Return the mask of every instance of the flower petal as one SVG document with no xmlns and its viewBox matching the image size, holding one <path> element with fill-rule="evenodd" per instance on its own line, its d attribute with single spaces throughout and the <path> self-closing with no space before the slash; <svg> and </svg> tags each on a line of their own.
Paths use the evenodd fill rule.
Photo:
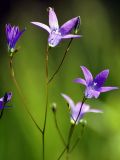
<svg viewBox="0 0 120 160">
<path fill-rule="evenodd" d="M 7 41 L 8 45 L 10 40 L 10 35 L 9 37 L 11 30 L 12 26 L 10 24 L 6 24 L 5 28 L 6 32 L 5 30 L 6 34 Z"/>
<path fill-rule="evenodd" d="M 81 78 L 77 78 L 73 81 L 76 83 L 80 83 L 86 86 L 87 85 L 85 80 Z"/>
<path fill-rule="evenodd" d="M 11 99 L 12 97 L 12 92 L 8 92 L 5 94 L 7 98 L 6 99 L 8 103 Z M 4 97 L 5 97 L 5 96 L 4 95 Z"/>
<path fill-rule="evenodd" d="M 84 103 L 83 106 L 82 103 L 83 102 L 78 102 L 76 105 L 75 110 L 79 113 L 81 107 L 82 104 L 82 106 L 81 113 L 81 114 L 87 112 L 88 112 L 88 111 L 90 107 L 89 105 Z"/>
<path fill-rule="evenodd" d="M 82 119 L 85 114 L 90 112 L 95 113 L 103 113 L 103 111 L 98 109 L 90 109 L 90 106 L 85 104 L 84 104 L 81 112 L 81 116 L 80 119 Z"/>
<path fill-rule="evenodd" d="M 80 102 L 79 101 L 73 109 L 71 113 L 72 113 L 71 119 L 73 123 L 73 120 L 75 124 L 75 120 L 77 125 L 82 118 L 83 118 L 84 114 L 88 112 L 90 107 L 90 106 L 84 103 L 82 106 L 82 109 L 81 106 L 82 103 Z M 80 107 L 81 109 L 81 113 L 80 111 Z M 76 122 L 76 120 L 77 120 L 77 121 Z"/>
<path fill-rule="evenodd" d="M 103 113 L 103 111 L 102 110 L 94 109 L 89 109 L 88 113 L 89 112 L 98 113 Z"/>
<path fill-rule="evenodd" d="M 64 39 L 75 38 L 80 38 L 81 36 L 82 35 L 77 35 L 69 34 L 61 37 Z"/>
<path fill-rule="evenodd" d="M 0 99 L 0 110 L 4 109 L 3 108 L 4 101 L 3 103 L 3 101 L 4 97 L 3 97 L 1 98 Z"/>
<path fill-rule="evenodd" d="M 60 33 L 64 36 L 68 34 L 73 30 L 71 29 L 74 29 L 80 21 L 80 18 L 78 17 L 74 17 L 76 18 L 73 18 L 65 23 L 60 27 Z"/>
<path fill-rule="evenodd" d="M 83 72 L 87 85 L 91 82 L 93 81 L 93 77 L 91 73 L 85 66 L 81 66 L 81 68 Z"/>
<path fill-rule="evenodd" d="M 24 32 L 26 29 L 25 28 L 20 32 L 18 33 L 14 39 L 12 45 L 13 43 L 13 49 L 15 47 L 16 43 L 21 36 Z"/>
<path fill-rule="evenodd" d="M 50 28 L 46 25 L 42 23 L 38 22 L 30 22 L 33 24 L 39 27 L 45 29 L 49 34 L 51 32 Z"/>
<path fill-rule="evenodd" d="M 55 32 L 51 32 L 53 33 L 49 34 L 48 41 L 48 43 L 50 47 L 54 47 L 58 45 L 61 41 L 62 39 L 61 35 Z"/>
<path fill-rule="evenodd" d="M 100 94 L 100 91 L 97 91 L 90 87 L 87 87 L 85 91 L 85 94 L 86 98 L 90 98 L 88 99 L 93 98 L 98 98 Z"/>
<path fill-rule="evenodd" d="M 100 92 L 107 92 L 113 90 L 118 89 L 118 87 L 101 87 L 100 90 Z"/>
<path fill-rule="evenodd" d="M 75 106 L 75 105 L 72 99 L 68 96 L 64 94 L 61 94 L 66 101 L 67 101 L 70 106 L 71 110 L 73 110 Z"/>
<path fill-rule="evenodd" d="M 99 98 L 100 92 L 94 90 L 93 94 L 93 98 L 94 96 L 97 100 L 98 96 Z"/>
<path fill-rule="evenodd" d="M 53 8 L 49 7 L 48 9 L 49 13 L 49 25 L 52 31 L 54 30 L 58 30 L 59 29 L 58 20 L 56 14 L 57 13 L 55 13 Z"/>
<path fill-rule="evenodd" d="M 109 72 L 108 68 L 107 70 L 104 70 L 97 75 L 94 80 L 94 81 L 97 85 L 98 88 L 103 86 L 103 85 L 107 78 L 109 73 Z"/>
<path fill-rule="evenodd" d="M 11 100 L 12 96 L 12 92 L 9 92 L 5 93 L 5 95 L 1 98 L 0 99 L 0 110 L 3 109 L 4 106 L 5 108 L 5 104 Z"/>
</svg>

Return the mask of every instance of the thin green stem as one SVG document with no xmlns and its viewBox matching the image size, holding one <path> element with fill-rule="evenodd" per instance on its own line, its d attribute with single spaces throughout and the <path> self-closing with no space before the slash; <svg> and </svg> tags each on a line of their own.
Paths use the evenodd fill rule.
<svg viewBox="0 0 120 160">
<path fill-rule="evenodd" d="M 57 120 L 56 113 L 54 113 L 54 119 L 56 127 L 57 130 L 62 142 L 65 147 L 66 145 L 66 143 L 60 130 L 58 124 Z"/>
<path fill-rule="evenodd" d="M 73 38 L 71 38 L 69 43 L 66 49 L 62 59 L 58 67 L 51 77 L 48 81 L 48 84 L 51 83 L 51 82 L 58 73 L 61 68 L 67 54 L 70 48 L 71 44 L 73 40 Z"/>
<path fill-rule="evenodd" d="M 45 159 L 45 135 L 43 131 L 42 135 L 42 139 L 43 149 L 43 160 Z"/>
<path fill-rule="evenodd" d="M 11 76 L 14 84 L 21 98 L 24 105 L 23 105 L 28 114 L 34 123 L 38 130 L 42 133 L 42 130 L 38 125 L 30 112 L 28 108 L 24 97 L 22 92 L 16 79 L 15 76 L 13 65 L 13 56 L 11 56 L 9 61 L 10 69 Z"/>
<path fill-rule="evenodd" d="M 71 153 L 75 148 L 79 142 L 80 141 L 80 137 L 78 137 L 71 149 L 70 152 Z"/>
<path fill-rule="evenodd" d="M 82 137 L 84 132 L 85 125 L 82 125 L 82 128 L 81 135 L 82 136 L 78 137 L 70 151 L 70 153 L 74 150 L 77 145 Z"/>
<path fill-rule="evenodd" d="M 47 74 L 45 74 L 46 88 L 46 101 L 45 114 L 44 124 L 43 131 L 45 131 L 46 125 L 47 112 L 48 108 L 48 82 L 47 84 L 48 80 L 48 58 L 49 50 L 49 46 L 47 46 L 47 48 L 45 56 L 45 73 Z"/>
<path fill-rule="evenodd" d="M 46 84 L 45 82 L 46 86 L 46 101 L 45 114 L 44 124 L 42 133 L 42 137 L 43 149 L 43 160 L 45 159 L 45 137 L 46 123 L 47 118 L 48 106 L 48 82 L 47 84 L 48 80 L 48 56 L 50 47 L 48 45 L 46 50 L 45 57 L 45 78 Z"/>
<path fill-rule="evenodd" d="M 61 153 L 57 159 L 58 160 L 60 160 L 64 153 L 65 153 L 66 149 L 66 146 L 63 151 Z"/>
<path fill-rule="evenodd" d="M 72 124 L 70 128 L 68 138 L 67 147 L 67 151 L 66 160 L 70 159 L 69 158 L 69 152 L 70 144 L 72 136 L 75 126 L 75 124 Z"/>
<path fill-rule="evenodd" d="M 82 101 L 80 109 L 77 117 L 74 123 L 76 124 L 79 117 L 80 116 L 83 105 L 85 103 L 86 99 L 86 97 L 84 96 Z"/>
<path fill-rule="evenodd" d="M 4 110 L 4 105 L 3 108 L 1 111 L 0 116 L 0 120 L 2 118 Z"/>
</svg>

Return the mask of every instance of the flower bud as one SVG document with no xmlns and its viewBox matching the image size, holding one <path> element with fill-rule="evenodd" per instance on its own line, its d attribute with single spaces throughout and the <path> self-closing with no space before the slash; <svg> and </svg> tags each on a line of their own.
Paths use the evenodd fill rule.
<svg viewBox="0 0 120 160">
<path fill-rule="evenodd" d="M 57 106 L 57 105 L 54 101 L 51 106 L 51 108 L 54 114 L 55 112 L 56 114 Z"/>
<path fill-rule="evenodd" d="M 83 127 L 85 127 L 87 125 L 87 121 L 83 119 L 81 119 L 80 122 Z"/>
</svg>

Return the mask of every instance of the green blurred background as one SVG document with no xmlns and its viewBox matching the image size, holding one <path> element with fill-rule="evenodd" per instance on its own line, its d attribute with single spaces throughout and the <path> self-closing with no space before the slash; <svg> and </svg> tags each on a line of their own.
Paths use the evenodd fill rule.
<svg viewBox="0 0 120 160">
<path fill-rule="evenodd" d="M 26 26 L 27 30 L 16 45 L 21 48 L 14 60 L 14 66 L 16 77 L 26 99 L 30 111 L 38 123 L 42 128 L 43 124 L 45 107 L 45 79 L 44 58 L 47 41 L 48 36 L 46 32 L 30 24 L 31 21 L 39 21 L 48 24 L 48 14 L 46 10 L 49 6 L 54 7 L 56 13 L 58 17 L 60 25 L 73 17 L 80 15 L 81 17 L 81 25 L 79 34 L 84 36 L 80 39 L 74 40 L 71 46 L 69 53 L 61 70 L 49 87 L 49 107 L 47 121 L 47 125 L 45 141 L 45 153 L 46 160 L 56 160 L 58 156 L 63 149 L 63 145 L 60 139 L 55 127 L 53 115 L 50 107 L 53 101 L 57 103 L 57 117 L 60 128 L 66 140 L 67 140 L 68 132 L 70 124 L 69 121 L 69 112 L 65 102 L 60 94 L 65 93 L 71 96 L 76 102 L 82 99 L 84 88 L 78 84 L 73 83 L 73 79 L 77 77 L 83 76 L 79 65 L 84 65 L 89 68 L 94 75 L 95 75 L 104 69 L 109 68 L 110 72 L 106 85 L 119 86 L 120 82 L 120 76 L 119 72 L 120 68 L 120 29 L 119 12 L 120 8 L 119 1 L 85 0 L 70 0 L 58 1 L 52 0 L 48 1 L 40 0 L 29 0 L 23 1 L 8 0 L 1 2 L 0 12 L 1 14 L 0 25 L 0 95 L 3 96 L 6 91 L 13 91 L 13 97 L 10 104 L 14 108 L 6 109 L 2 118 L 0 121 L 0 160 L 42 160 L 42 142 L 41 135 L 36 128 L 24 108 L 23 103 L 10 77 L 9 65 L 9 61 L 4 27 L 6 23 L 10 23 L 13 25 L 19 25 L 21 29 Z M 87 102 L 93 107 L 104 110 L 104 114 L 88 114 L 84 117 L 88 122 L 82 138 L 74 151 L 70 154 L 70 160 L 120 160 L 120 91 L 118 90 L 102 94 L 98 100 L 90 100 Z M 53 73 L 57 67 L 64 53 L 66 47 L 69 41 L 67 39 L 57 47 L 52 49 L 49 56 L 49 76 Z M 72 141 L 72 145 L 81 133 L 81 127 L 79 124 L 76 128 Z M 63 160 L 66 158 L 63 155 Z"/>
</svg>

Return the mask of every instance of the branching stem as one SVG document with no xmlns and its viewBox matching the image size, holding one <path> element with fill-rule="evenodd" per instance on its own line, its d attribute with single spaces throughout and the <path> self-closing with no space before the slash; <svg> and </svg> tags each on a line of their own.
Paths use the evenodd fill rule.
<svg viewBox="0 0 120 160">
<path fill-rule="evenodd" d="M 43 160 L 45 159 L 45 137 L 46 123 L 47 118 L 48 106 L 48 56 L 50 47 L 48 45 L 46 50 L 45 57 L 45 79 L 46 83 L 45 81 L 46 87 L 46 100 L 45 115 L 44 124 L 42 132 L 42 136 L 43 150 Z"/>
<path fill-rule="evenodd" d="M 48 84 L 52 82 L 52 81 L 58 73 L 61 68 L 67 54 L 70 48 L 71 44 L 73 40 L 73 38 L 71 38 L 69 43 L 66 49 L 62 59 L 58 67 L 51 77 L 48 81 Z"/>
<path fill-rule="evenodd" d="M 16 79 L 15 76 L 13 65 L 13 56 L 10 56 L 9 63 L 11 76 L 14 84 L 21 98 L 24 105 L 23 105 L 28 114 L 34 123 L 38 130 L 42 133 L 42 130 L 38 125 L 30 112 L 28 108 L 24 97 L 22 92 Z"/>
<path fill-rule="evenodd" d="M 56 113 L 54 113 L 54 119 L 56 127 L 57 130 L 62 142 L 65 147 L 66 145 L 66 143 L 60 130 L 58 124 L 57 120 Z"/>
</svg>

